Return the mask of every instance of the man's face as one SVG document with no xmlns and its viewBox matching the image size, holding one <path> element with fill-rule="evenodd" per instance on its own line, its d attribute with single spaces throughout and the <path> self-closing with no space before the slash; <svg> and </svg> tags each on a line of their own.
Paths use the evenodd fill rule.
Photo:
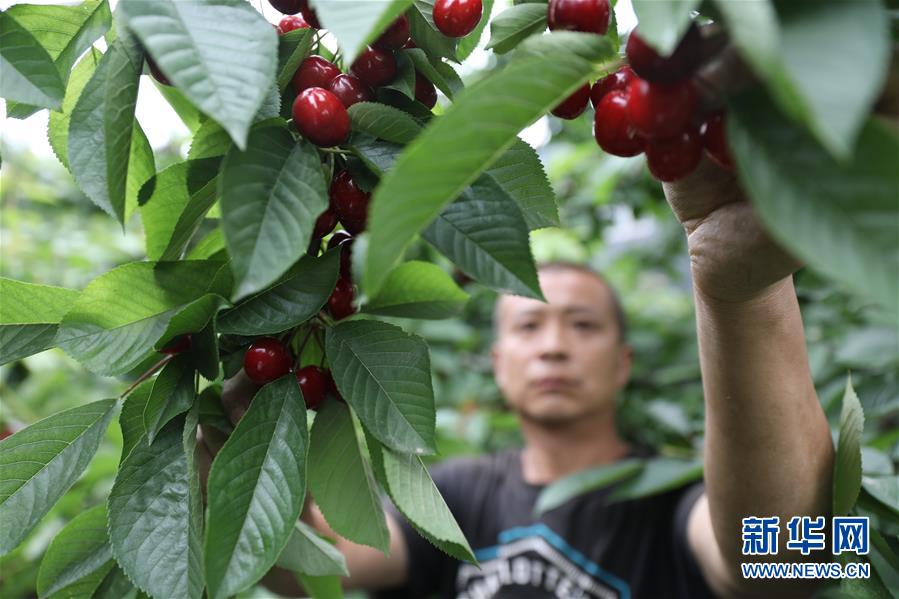
<svg viewBox="0 0 899 599">
<path fill-rule="evenodd" d="M 559 424 L 613 409 L 616 393 L 626 384 L 631 364 L 631 348 L 620 341 L 612 297 L 604 283 L 591 274 L 572 269 L 541 270 L 540 284 L 548 303 L 517 296 L 502 296 L 497 307 L 497 337 L 492 353 L 496 380 L 508 404 L 524 418 L 544 424 Z"/>
</svg>

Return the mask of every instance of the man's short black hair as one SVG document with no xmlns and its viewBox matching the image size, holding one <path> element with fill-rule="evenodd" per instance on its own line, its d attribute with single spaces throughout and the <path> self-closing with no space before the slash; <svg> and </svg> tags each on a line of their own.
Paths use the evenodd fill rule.
<svg viewBox="0 0 899 599">
<path fill-rule="evenodd" d="M 581 272 L 587 274 L 596 278 L 603 283 L 608 290 L 611 296 L 615 318 L 619 333 L 619 340 L 621 344 L 626 342 L 628 329 L 627 320 L 617 291 L 613 285 L 601 274 L 587 265 L 575 262 L 558 260 L 554 261 L 541 262 L 537 266 L 538 272 L 545 271 L 553 271 L 572 270 Z M 494 310 L 494 334 L 497 329 L 496 313 Z"/>
</svg>

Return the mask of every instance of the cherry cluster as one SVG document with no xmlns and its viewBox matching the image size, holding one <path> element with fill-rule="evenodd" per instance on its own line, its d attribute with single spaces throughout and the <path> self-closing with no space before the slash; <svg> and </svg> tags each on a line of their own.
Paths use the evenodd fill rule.
<svg viewBox="0 0 899 599">
<path fill-rule="evenodd" d="M 662 57 L 635 32 L 628 39 L 626 54 L 629 65 L 597 82 L 591 90 L 591 98 L 595 108 L 594 135 L 599 146 L 608 153 L 620 156 L 633 156 L 645 152 L 650 173 L 661 181 L 675 181 L 691 173 L 699 163 L 704 148 L 711 159 L 725 168 L 732 169 L 733 165 L 724 136 L 723 112 L 705 115 L 700 112 L 698 94 L 692 79 L 701 61 L 701 40 L 698 28 L 692 23 L 670 57 Z"/>
<path fill-rule="evenodd" d="M 263 337 L 256 340 L 246 351 L 243 362 L 244 370 L 249 378 L 258 385 L 264 385 L 290 373 L 292 370 L 302 393 L 307 409 L 317 410 L 329 392 L 340 401 L 344 401 L 337 389 L 330 371 L 315 365 L 309 365 L 294 369 L 291 352 L 283 343 L 272 337 Z"/>
<path fill-rule="evenodd" d="M 594 136 L 599 146 L 608 153 L 618 156 L 634 156 L 645 152 L 650 172 L 660 181 L 675 181 L 687 175 L 699 164 L 703 148 L 712 160 L 724 168 L 733 169 L 733 163 L 726 144 L 723 113 L 719 112 L 704 115 L 699 112 L 698 94 L 692 80 L 701 60 L 701 36 L 695 24 L 691 25 L 670 57 L 660 56 L 635 32 L 629 37 L 626 52 L 629 65 L 597 81 L 592 87 L 584 84 L 551 111 L 556 117 L 573 120 L 583 113 L 589 101 L 594 106 Z M 571 30 L 605 35 L 610 24 L 611 8 L 609 0 L 549 0 L 546 19 L 550 30 Z"/>
<path fill-rule="evenodd" d="M 336 65 L 321 56 L 313 55 L 306 58 L 295 73 L 292 82 L 297 95 L 292 106 L 293 122 L 302 136 L 320 147 L 335 146 L 346 140 L 350 131 L 350 120 L 346 109 L 359 102 L 375 101 L 375 89 L 391 82 L 397 74 L 397 62 L 393 51 L 416 47 L 411 39 L 408 17 L 401 15 L 369 46 L 353 61 L 348 73 L 342 73 Z M 301 15 L 289 14 L 282 19 L 277 27 L 279 35 L 300 28 L 320 28 L 320 22 L 306 0 L 270 0 L 274 7 L 283 12 L 299 12 Z M 416 71 L 415 98 L 429 108 L 434 108 L 437 100 L 436 88 L 429 80 Z"/>
</svg>

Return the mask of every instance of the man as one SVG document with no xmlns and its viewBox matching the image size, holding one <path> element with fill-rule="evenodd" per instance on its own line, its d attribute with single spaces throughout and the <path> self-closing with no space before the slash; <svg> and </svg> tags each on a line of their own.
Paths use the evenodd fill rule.
<svg viewBox="0 0 899 599">
<path fill-rule="evenodd" d="M 706 413 L 705 486 L 671 492 L 652 498 L 606 505 L 603 490 L 580 496 L 534 520 L 530 511 L 541 487 L 579 469 L 611 464 L 633 453 L 615 431 L 615 397 L 627 382 L 632 358 L 614 293 L 598 276 L 579 268 L 556 266 L 540 269 L 540 284 L 549 303 L 511 296 L 501 298 L 496 311 L 497 339 L 492 352 L 497 384 L 520 421 L 525 444 L 522 451 L 440 464 L 432 474 L 481 562 L 482 571 L 450 559 L 423 541 L 395 512 L 389 513 L 390 555 L 339 539 L 350 573 L 346 586 L 373 589 L 406 587 L 406 595 L 417 599 L 435 591 L 442 597 L 692 597 L 797 590 L 777 582 L 747 581 L 741 577 L 741 521 L 746 516 L 779 516 L 782 524 L 792 517 L 829 514 L 833 449 L 828 425 L 815 393 L 807 358 L 798 304 L 791 276 L 799 265 L 766 235 L 731 175 L 705 161 L 692 176 L 664 187 L 668 201 L 686 231 L 691 262 Z M 291 574 L 274 571 L 264 580 L 271 588 L 287 594 L 299 592 Z M 325 534 L 333 534 L 313 504 L 307 506 L 303 518 Z M 225 401 L 242 397 L 232 382 Z M 801 558 L 783 551 L 773 561 Z"/>
</svg>

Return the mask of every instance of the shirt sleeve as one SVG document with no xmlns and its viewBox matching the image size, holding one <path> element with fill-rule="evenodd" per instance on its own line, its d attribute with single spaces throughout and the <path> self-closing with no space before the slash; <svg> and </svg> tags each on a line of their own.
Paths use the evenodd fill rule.
<svg viewBox="0 0 899 599">
<path fill-rule="evenodd" d="M 399 525 L 407 550 L 407 583 L 401 587 L 383 590 L 372 594 L 373 599 L 422 599 L 438 595 L 453 582 L 448 579 L 454 576 L 456 560 L 443 552 L 427 541 L 399 511 L 389 499 L 385 497 L 383 504 L 386 512 L 395 518 Z M 459 501 L 460 491 L 460 476 L 464 476 L 464 472 L 460 465 L 451 460 L 436 465 L 430 468 L 431 477 L 457 521 L 461 521 L 463 515 L 461 510 L 465 509 L 465 502 Z"/>
<path fill-rule="evenodd" d="M 716 596 L 708 585 L 688 541 L 688 520 L 693 508 L 705 491 L 704 483 L 700 482 L 686 488 L 677 503 L 674 515 L 673 538 L 675 562 L 682 588 L 681 596 L 711 598 Z"/>
</svg>

